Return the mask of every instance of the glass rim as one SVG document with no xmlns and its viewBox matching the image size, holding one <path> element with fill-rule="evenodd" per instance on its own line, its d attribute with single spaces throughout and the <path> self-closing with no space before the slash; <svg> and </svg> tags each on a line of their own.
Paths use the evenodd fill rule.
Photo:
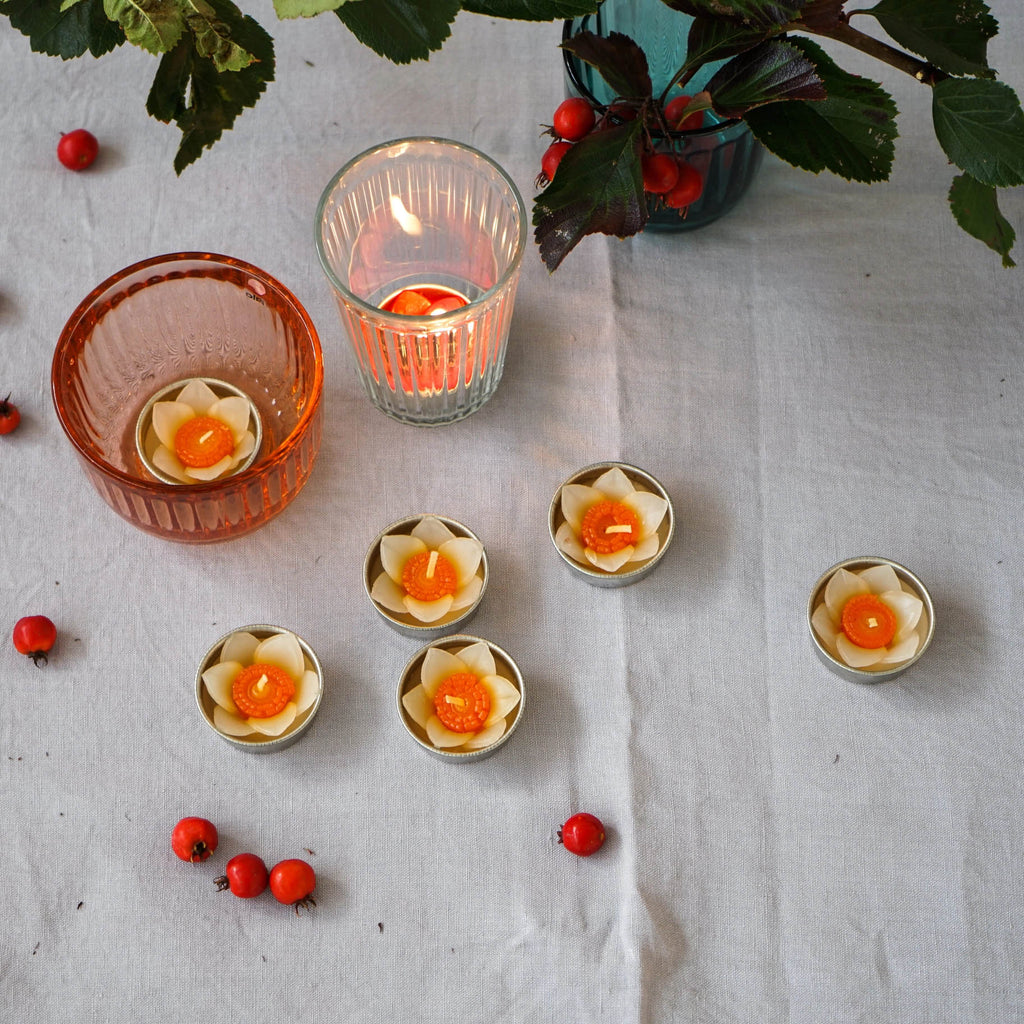
<svg viewBox="0 0 1024 1024">
<path fill-rule="evenodd" d="M 406 136 L 371 146 L 350 159 L 331 177 L 321 194 L 314 220 L 314 239 L 321 267 L 330 284 L 362 313 L 382 323 L 392 322 L 395 316 L 412 331 L 428 333 L 438 330 L 438 324 L 447 325 L 453 320 L 464 318 L 467 312 L 485 303 L 505 289 L 520 267 L 525 250 L 527 238 L 527 219 L 525 203 L 519 189 L 506 170 L 492 158 L 473 146 L 451 139 L 435 136 Z M 509 264 L 494 285 L 463 306 L 447 314 L 426 317 L 387 312 L 369 303 L 351 291 L 339 278 L 330 264 L 324 242 L 324 212 L 341 179 L 363 160 L 386 150 L 415 143 L 427 143 L 455 149 L 472 155 L 482 160 L 494 170 L 509 189 L 516 206 L 519 221 L 516 245 Z"/>
<path fill-rule="evenodd" d="M 577 57 L 563 46 L 574 36 L 574 23 L 582 19 L 566 19 L 563 24 L 562 39 L 562 52 L 565 71 L 573 85 L 581 96 L 602 112 L 607 112 L 610 105 L 599 102 L 580 76 L 577 67 Z M 729 118 L 700 128 L 684 130 L 674 129 L 654 129 L 649 133 L 655 138 L 681 140 L 715 134 L 743 123 L 743 118 Z"/>
<path fill-rule="evenodd" d="M 102 473 L 130 487 L 163 497 L 171 497 L 198 494 L 209 496 L 226 493 L 259 479 L 269 467 L 286 459 L 301 440 L 309 424 L 317 413 L 323 388 L 323 356 L 318 334 L 311 317 L 292 291 L 267 272 L 244 260 L 223 254 L 200 251 L 180 251 L 153 256 L 128 265 L 110 275 L 92 289 L 77 305 L 62 328 L 51 364 L 51 397 L 60 425 L 78 455 Z M 189 261 L 234 268 L 257 278 L 273 288 L 294 310 L 306 331 L 314 353 L 314 372 L 309 397 L 293 429 L 265 459 L 255 459 L 247 469 L 215 480 L 184 485 L 167 483 L 129 474 L 115 467 L 80 442 L 64 411 L 61 382 L 72 337 L 83 319 L 102 294 L 133 273 L 163 265 L 171 266 Z"/>
</svg>

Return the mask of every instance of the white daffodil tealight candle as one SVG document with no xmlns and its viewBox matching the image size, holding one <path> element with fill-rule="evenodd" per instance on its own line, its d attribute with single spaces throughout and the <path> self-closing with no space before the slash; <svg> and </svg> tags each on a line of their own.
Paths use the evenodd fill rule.
<svg viewBox="0 0 1024 1024">
<path fill-rule="evenodd" d="M 812 590 L 808 606 L 808 618 L 812 640 L 819 654 L 828 666 L 847 678 L 864 682 L 877 682 L 897 675 L 918 659 L 930 642 L 934 627 L 934 616 L 930 598 L 924 585 L 906 568 L 888 559 L 862 556 L 839 563 L 824 574 Z"/>
<path fill-rule="evenodd" d="M 323 670 L 313 650 L 293 632 L 276 626 L 254 625 L 234 631 L 216 642 L 202 661 L 196 679 L 196 695 L 200 710 L 207 723 L 226 741 L 249 750 L 264 752 L 289 746 L 308 727 L 319 707 L 323 689 Z"/>
<path fill-rule="evenodd" d="M 466 623 L 477 610 L 487 583 L 488 566 L 483 544 L 473 532 L 454 520 L 434 515 L 421 515 L 400 520 L 381 532 L 371 545 L 364 561 L 364 587 L 375 608 L 393 628 L 407 635 L 429 638 L 442 635 Z"/>
<path fill-rule="evenodd" d="M 549 512 L 549 530 L 554 545 L 571 569 L 592 584 L 601 587 L 616 587 L 635 582 L 648 574 L 665 553 L 674 532 L 673 510 L 667 494 L 657 480 L 643 471 L 622 463 L 600 463 L 580 470 L 566 481 L 555 494 Z"/>
<path fill-rule="evenodd" d="M 406 730 L 427 751 L 444 760 L 459 761 L 477 760 L 490 755 L 508 740 L 520 720 L 525 700 L 524 684 L 518 668 L 505 651 L 490 642 L 466 635 L 456 635 L 440 640 L 418 652 L 405 669 L 398 687 L 398 710 Z"/>
<path fill-rule="evenodd" d="M 180 485 L 208 483 L 239 472 L 251 465 L 258 452 L 262 437 L 261 419 L 251 398 L 235 386 L 213 378 L 192 378 L 173 383 L 161 389 L 147 402 L 138 419 L 136 429 L 136 445 L 139 456 L 148 471 L 163 482 Z"/>
</svg>

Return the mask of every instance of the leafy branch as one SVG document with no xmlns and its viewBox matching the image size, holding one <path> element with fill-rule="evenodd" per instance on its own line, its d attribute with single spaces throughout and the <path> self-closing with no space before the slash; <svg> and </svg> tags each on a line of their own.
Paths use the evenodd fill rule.
<svg viewBox="0 0 1024 1024">
<path fill-rule="evenodd" d="M 949 206 L 959 226 L 994 250 L 1009 267 L 1016 232 L 999 211 L 997 190 L 1024 184 L 1024 114 L 1015 92 L 997 79 L 987 60 L 987 45 L 999 28 L 984 0 L 879 0 L 868 8 L 847 9 L 847 0 L 662 0 L 688 18 L 688 58 L 655 98 L 643 53 L 632 40 L 578 36 L 567 45 L 578 58 L 596 67 L 635 120 L 601 116 L 605 137 L 583 140 L 563 161 L 549 186 L 536 199 L 534 219 L 541 255 L 552 270 L 587 233 L 630 235 L 646 226 L 651 199 L 643 190 L 642 166 L 666 128 L 664 108 L 672 88 L 681 89 L 707 64 L 722 63 L 688 109 L 723 119 L 742 118 L 764 147 L 796 166 L 816 172 L 826 169 L 851 181 L 872 182 L 889 178 L 897 133 L 895 104 L 880 84 L 844 71 L 812 38 L 819 37 L 862 52 L 932 88 L 932 124 L 941 149 L 958 170 L 949 192 Z M 244 110 L 254 105 L 274 77 L 274 45 L 270 34 L 231 0 L 0 0 L 0 11 L 37 51 L 67 60 L 88 54 L 100 58 L 127 42 L 160 58 L 146 104 L 151 115 L 180 129 L 182 138 L 173 163 L 178 174 L 218 140 Z M 512 20 L 551 21 L 594 13 L 599 0 L 273 0 L 280 20 L 332 14 L 365 45 L 396 64 L 427 58 L 444 44 L 460 11 Z M 885 40 L 861 29 L 863 24 L 882 30 Z"/>
<path fill-rule="evenodd" d="M 638 134 L 643 141 L 632 157 L 638 167 L 663 144 L 663 107 L 672 87 L 683 87 L 707 64 L 723 62 L 687 110 L 709 109 L 719 121 L 742 118 L 766 149 L 795 166 L 815 172 L 827 170 L 849 180 L 869 183 L 889 179 L 897 136 L 896 105 L 880 84 L 845 71 L 809 36 L 833 40 L 867 54 L 932 88 L 932 118 L 935 135 L 946 156 L 960 171 L 949 192 L 950 210 L 961 228 L 993 249 L 1010 268 L 1015 232 L 999 211 L 997 189 L 1024 185 L 1024 113 L 1013 89 L 997 80 L 986 56 L 987 44 L 999 28 L 983 0 L 881 0 L 871 9 L 846 12 L 843 0 L 664 0 L 667 6 L 691 17 L 686 59 L 656 100 L 649 89 L 639 96 L 619 88 L 624 68 L 639 81 L 636 43 L 614 33 L 599 46 L 585 31 L 562 45 L 578 59 L 592 66 L 620 97 L 611 106 L 631 104 L 647 130 Z M 612 197 L 592 209 L 579 202 L 568 182 L 570 173 L 576 182 L 630 180 L 623 167 L 609 165 L 599 149 L 588 146 L 584 167 L 577 159 L 535 198 L 535 235 L 549 269 L 554 270 L 582 236 L 593 233 L 624 235 L 642 230 L 659 198 L 641 195 L 639 225 L 624 231 L 602 213 Z M 872 18 L 894 42 L 877 39 L 851 24 L 851 18 Z M 624 187 L 617 201 L 635 200 Z M 577 220 L 566 224 L 571 210 Z"/>
</svg>

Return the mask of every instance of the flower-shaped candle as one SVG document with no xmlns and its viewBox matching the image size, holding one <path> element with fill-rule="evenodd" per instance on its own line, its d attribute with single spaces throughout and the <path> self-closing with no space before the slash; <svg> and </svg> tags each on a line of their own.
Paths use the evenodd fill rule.
<svg viewBox="0 0 1024 1024">
<path fill-rule="evenodd" d="M 921 653 L 930 638 L 932 625 L 930 603 L 922 585 L 903 567 L 884 559 L 854 559 L 832 568 L 816 587 L 811 597 L 810 624 L 820 649 L 856 679 L 859 673 L 866 675 L 895 674 Z"/>
<path fill-rule="evenodd" d="M 655 479 L 633 467 L 620 464 L 601 464 L 581 471 L 563 485 L 552 503 L 551 528 L 555 546 L 572 567 L 582 571 L 589 581 L 602 585 L 616 585 L 640 578 L 664 552 L 672 534 L 672 511 L 667 496 Z M 613 578 L 603 582 L 601 577 Z"/>
<path fill-rule="evenodd" d="M 204 715 L 217 732 L 229 740 L 257 744 L 285 737 L 308 722 L 318 705 L 322 690 L 322 671 L 312 651 L 292 632 L 276 627 L 255 626 L 233 632 L 213 647 L 201 666 L 197 686 L 197 697 Z"/>
<path fill-rule="evenodd" d="M 383 532 L 369 549 L 364 569 L 364 576 L 370 598 L 389 623 L 405 632 L 421 635 L 424 628 L 464 621 L 482 597 L 486 576 L 486 561 L 482 544 L 474 534 L 459 523 L 430 515 L 400 520 Z"/>
<path fill-rule="evenodd" d="M 407 668 L 399 687 L 399 697 L 406 727 L 424 747 L 444 755 L 481 755 L 491 752 L 508 737 L 518 720 L 522 704 L 522 681 L 515 666 L 504 652 L 487 642 L 474 637 L 456 636 L 420 651 Z"/>
<path fill-rule="evenodd" d="M 144 408 L 137 433 L 140 454 L 150 470 L 165 482 L 191 484 L 212 481 L 239 471 L 250 464 L 258 449 L 259 418 L 250 399 L 231 385 L 208 378 L 193 378 L 161 390 Z"/>
</svg>

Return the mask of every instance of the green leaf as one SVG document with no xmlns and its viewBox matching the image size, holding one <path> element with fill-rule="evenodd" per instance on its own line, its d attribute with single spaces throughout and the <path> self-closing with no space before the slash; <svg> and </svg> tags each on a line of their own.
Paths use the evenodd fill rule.
<svg viewBox="0 0 1024 1024">
<path fill-rule="evenodd" d="M 120 24 L 129 42 L 155 54 L 166 53 L 177 44 L 185 30 L 185 17 L 178 0 L 104 0 L 104 9 L 108 17 Z"/>
<path fill-rule="evenodd" d="M 996 187 L 1011 187 L 1024 184 L 1024 114 L 1017 96 L 1010 87 L 998 81 L 972 79 L 950 78 L 937 83 L 933 88 L 932 109 L 935 133 L 945 153 L 955 165 L 983 183 Z"/>
<path fill-rule="evenodd" d="M 715 18 L 699 17 L 692 22 L 688 38 L 685 74 L 709 62 L 726 59 L 746 51 L 766 39 L 765 30 Z"/>
<path fill-rule="evenodd" d="M 213 7 L 205 0 L 182 0 L 187 24 L 195 39 L 197 52 L 202 56 L 210 57 L 218 71 L 238 71 L 252 63 L 256 58 L 233 39 L 227 24 L 218 17 Z"/>
<path fill-rule="evenodd" d="M 614 127 L 591 133 L 565 153 L 553 180 L 546 190 L 535 198 L 533 221 L 541 257 L 552 273 L 585 234 L 600 233 L 622 237 L 638 233 L 646 225 L 647 215 L 640 164 L 642 125 L 640 119 Z"/>
<path fill-rule="evenodd" d="M 979 182 L 967 173 L 955 178 L 949 192 L 949 203 L 954 217 L 961 228 L 973 237 L 977 238 L 1002 256 L 1003 267 L 1011 268 L 1016 265 L 1010 255 L 1015 239 L 1015 230 L 1002 216 L 998 207 L 996 191 L 993 187 Z"/>
<path fill-rule="evenodd" d="M 796 18 L 807 0 L 663 0 L 669 7 L 697 18 L 704 17 L 729 20 L 745 25 L 768 29 L 776 29 L 789 23 Z"/>
<path fill-rule="evenodd" d="M 949 74 L 994 77 L 987 61 L 987 42 L 998 33 L 998 23 L 983 0 L 883 0 L 866 12 L 875 17 L 883 28 L 896 42 Z"/>
<path fill-rule="evenodd" d="M 574 54 L 577 58 L 594 67 L 605 80 L 616 95 L 626 99 L 642 99 L 652 96 L 652 84 L 645 54 L 638 44 L 622 33 L 612 32 L 605 37 L 585 30 L 562 44 L 562 48 Z"/>
<path fill-rule="evenodd" d="M 595 12 L 599 5 L 599 0 L 463 0 L 462 8 L 468 12 L 509 19 L 527 21 L 548 21 L 572 18 Z"/>
<path fill-rule="evenodd" d="M 310 17 L 336 9 L 348 0 L 274 0 L 275 11 L 280 19 L 290 19 L 302 17 Z"/>
<path fill-rule="evenodd" d="M 229 0 L 207 0 L 219 20 L 224 23 L 227 37 L 254 57 L 252 63 L 237 71 L 218 71 L 212 58 L 201 53 L 195 36 L 190 32 L 185 33 L 176 47 L 162 57 L 147 102 L 147 111 L 161 121 L 176 123 L 182 133 L 182 140 L 174 160 L 175 171 L 179 174 L 207 148 L 213 145 L 243 111 L 256 103 L 268 83 L 273 80 L 275 66 L 273 40 L 257 22 L 245 15 Z"/>
<path fill-rule="evenodd" d="M 810 100 L 825 99 L 825 89 L 813 62 L 791 41 L 769 40 L 733 58 L 715 73 L 706 85 L 706 91 L 711 94 L 715 110 L 721 117 L 740 117 L 754 107 L 782 100 Z"/>
<path fill-rule="evenodd" d="M 0 13 L 8 15 L 12 25 L 28 37 L 33 51 L 60 57 L 65 60 L 77 57 L 89 52 L 97 58 L 125 42 L 125 36 L 119 25 L 107 18 L 103 8 L 103 0 L 80 0 L 66 9 L 58 0 L 8 0 L 0 4 Z"/>
<path fill-rule="evenodd" d="M 822 49 L 810 40 L 793 38 L 790 42 L 804 51 L 814 63 L 828 93 L 824 100 L 811 102 L 799 101 L 770 104 L 750 111 L 744 118 L 754 134 L 769 150 L 793 165 L 816 173 L 826 169 L 848 180 L 867 182 L 887 180 L 890 174 L 898 131 L 896 121 L 897 109 L 892 99 L 878 84 L 847 72 L 834 63 Z"/>
<path fill-rule="evenodd" d="M 336 9 L 337 16 L 361 42 L 392 62 L 403 64 L 415 59 L 427 59 L 432 51 L 438 50 L 450 34 L 451 23 L 461 8 L 461 0 L 353 0 Z"/>
</svg>

